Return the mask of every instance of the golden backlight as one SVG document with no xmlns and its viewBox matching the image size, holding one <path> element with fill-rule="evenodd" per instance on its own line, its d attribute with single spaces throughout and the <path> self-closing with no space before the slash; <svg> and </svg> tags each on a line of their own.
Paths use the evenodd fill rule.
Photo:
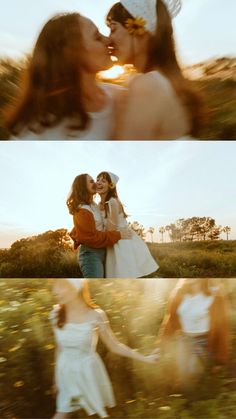
<svg viewBox="0 0 236 419">
<path fill-rule="evenodd" d="M 115 65 L 108 70 L 100 72 L 99 76 L 100 75 L 102 79 L 116 79 L 123 75 L 125 71 L 123 67 L 118 65 Z"/>
</svg>

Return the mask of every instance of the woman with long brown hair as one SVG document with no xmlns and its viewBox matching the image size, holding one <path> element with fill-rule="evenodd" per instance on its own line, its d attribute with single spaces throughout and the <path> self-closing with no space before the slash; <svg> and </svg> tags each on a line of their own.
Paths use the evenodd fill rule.
<svg viewBox="0 0 236 419">
<path fill-rule="evenodd" d="M 206 115 L 199 94 L 193 91 L 189 81 L 184 78 L 176 57 L 172 23 L 170 19 L 177 15 L 181 7 L 181 0 L 123 0 L 113 5 L 107 16 L 107 23 L 110 28 L 110 45 L 112 55 L 116 56 L 121 64 L 132 64 L 139 74 L 133 77 L 128 87 L 128 92 L 126 100 L 122 102 L 122 113 L 119 127 L 117 127 L 117 138 L 129 140 L 187 139 L 198 136 Z"/>
<path fill-rule="evenodd" d="M 230 341 L 228 303 L 221 284 L 211 283 L 211 279 L 180 279 L 169 298 L 167 311 L 160 329 L 157 345 L 163 350 L 168 347 L 173 338 L 175 339 L 175 348 L 176 354 L 178 379 L 182 387 L 187 387 L 198 378 L 207 366 L 211 365 L 217 368 L 227 363 L 229 356 L 229 346 Z"/>
<path fill-rule="evenodd" d="M 92 21 L 77 13 L 67 13 L 54 16 L 44 26 L 38 38 L 18 92 L 18 98 L 5 110 L 6 124 L 12 139 L 29 140 L 106 140 L 111 139 L 113 128 L 113 104 L 115 96 L 120 89 L 118 86 L 98 82 L 96 78 L 97 72 L 108 69 L 112 65 L 108 48 L 108 39 L 100 33 Z"/>
<path fill-rule="evenodd" d="M 114 228 L 110 231 L 104 231 L 103 219 L 99 209 L 93 198 L 96 193 L 96 185 L 92 177 L 87 174 L 80 174 L 74 179 L 70 194 L 67 200 L 67 206 L 71 215 L 73 216 L 74 227 L 70 234 L 74 242 L 75 249 L 79 248 L 78 255 L 78 262 L 83 275 L 86 278 L 103 278 L 105 275 L 104 270 L 105 266 L 106 250 L 107 247 L 112 247 L 115 243 L 121 239 L 128 239 L 131 237 L 131 233 L 127 228 L 117 230 Z"/>
<path fill-rule="evenodd" d="M 88 416 L 95 414 L 102 418 L 107 417 L 106 407 L 113 407 L 115 403 L 112 387 L 110 380 L 104 365 L 96 350 L 97 343 L 99 338 L 103 341 L 110 351 L 119 355 L 133 359 L 149 363 L 153 363 L 159 358 L 155 355 L 145 356 L 119 342 L 112 331 L 105 313 L 91 301 L 87 281 L 80 279 L 58 279 L 53 281 L 53 293 L 58 304 L 52 312 L 50 317 L 53 325 L 54 333 L 57 346 L 56 351 L 55 377 L 56 405 L 56 413 L 53 419 L 65 419 L 73 412 L 84 409 Z"/>
<path fill-rule="evenodd" d="M 138 278 L 146 276 L 154 272 L 159 268 L 156 262 L 153 258 L 145 242 L 133 231 L 132 236 L 129 240 L 120 240 L 114 244 L 114 246 L 107 248 L 106 257 L 106 270 L 105 268 L 106 277 L 111 278 Z M 116 187 L 119 177 L 111 172 L 102 172 L 97 176 L 96 187 L 101 199 L 99 206 L 103 216 L 104 224 L 106 231 L 127 229 L 128 225 L 126 220 L 127 216 L 123 206 L 119 199 Z"/>
</svg>

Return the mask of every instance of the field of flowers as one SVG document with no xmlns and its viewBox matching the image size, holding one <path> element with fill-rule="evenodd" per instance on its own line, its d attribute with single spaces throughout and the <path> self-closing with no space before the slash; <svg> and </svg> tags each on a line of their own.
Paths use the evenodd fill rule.
<svg viewBox="0 0 236 419">
<path fill-rule="evenodd" d="M 0 395 L 0 417 L 12 419 L 35 418 L 50 418 L 54 412 L 55 402 L 52 389 L 54 362 L 54 338 L 48 317 L 54 303 L 50 292 L 51 280 L 45 279 L 0 279 L 0 379 L 2 384 Z M 231 303 L 230 319 L 232 328 L 233 344 L 229 368 L 212 376 L 205 377 L 197 391 L 187 397 L 182 394 L 176 394 L 172 386 L 173 376 L 169 359 L 162 359 L 154 366 L 119 357 L 111 353 L 100 343 L 98 349 L 111 377 L 118 406 L 110 411 L 110 418 L 123 418 L 194 419 L 204 418 L 227 419 L 236 417 L 236 279 L 218 280 L 223 282 Z M 169 293 L 176 283 L 176 279 L 151 279 L 147 280 L 90 280 L 90 290 L 94 299 L 107 313 L 113 330 L 120 341 L 147 354 L 153 350 L 160 323 L 163 317 Z M 76 417 L 81 418 L 87 416 L 80 411 Z"/>
</svg>

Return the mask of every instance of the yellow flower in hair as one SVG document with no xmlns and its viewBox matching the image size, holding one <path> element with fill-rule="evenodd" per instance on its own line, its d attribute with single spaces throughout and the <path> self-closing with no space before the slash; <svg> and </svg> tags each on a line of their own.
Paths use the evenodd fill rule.
<svg viewBox="0 0 236 419">
<path fill-rule="evenodd" d="M 112 181 L 109 185 L 110 189 L 114 189 L 116 187 L 114 183 Z"/>
<path fill-rule="evenodd" d="M 130 34 L 135 35 L 143 35 L 146 31 L 145 26 L 147 22 L 141 17 L 137 16 L 136 18 L 131 18 L 127 19 L 125 24 L 126 28 Z"/>
</svg>

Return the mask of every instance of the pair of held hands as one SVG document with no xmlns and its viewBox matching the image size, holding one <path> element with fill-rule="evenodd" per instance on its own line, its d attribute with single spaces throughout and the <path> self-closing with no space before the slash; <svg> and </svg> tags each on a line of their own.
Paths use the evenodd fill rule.
<svg viewBox="0 0 236 419">
<path fill-rule="evenodd" d="M 156 349 L 149 355 L 144 358 L 146 358 L 146 362 L 150 364 L 156 364 L 157 362 L 160 358 L 160 349 L 158 348 Z"/>
</svg>

